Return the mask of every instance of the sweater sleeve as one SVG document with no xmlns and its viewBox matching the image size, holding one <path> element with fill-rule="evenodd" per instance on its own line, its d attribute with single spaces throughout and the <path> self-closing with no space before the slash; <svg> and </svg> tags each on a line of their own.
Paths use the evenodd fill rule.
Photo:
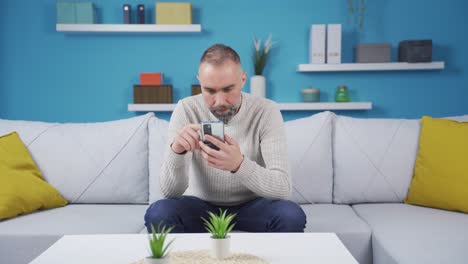
<svg viewBox="0 0 468 264">
<path fill-rule="evenodd" d="M 283 120 L 280 112 L 276 105 L 270 104 L 273 106 L 268 108 L 262 119 L 264 123 L 260 126 L 260 145 L 262 157 L 265 163 L 265 167 L 261 166 L 254 161 L 250 160 L 245 157 L 240 167 L 236 173 L 241 179 L 242 183 L 249 189 L 258 195 L 262 197 L 273 199 L 287 199 L 292 191 L 287 152 L 286 138 Z"/>
<path fill-rule="evenodd" d="M 193 153 L 188 151 L 184 154 L 178 154 L 172 151 L 170 146 L 180 130 L 189 123 L 184 108 L 183 101 L 179 101 L 176 106 L 171 117 L 168 130 L 168 139 L 166 149 L 165 158 L 161 168 L 160 181 L 161 194 L 166 198 L 181 197 L 188 187 L 188 181 L 189 183 L 188 174 L 189 168 Z"/>
</svg>

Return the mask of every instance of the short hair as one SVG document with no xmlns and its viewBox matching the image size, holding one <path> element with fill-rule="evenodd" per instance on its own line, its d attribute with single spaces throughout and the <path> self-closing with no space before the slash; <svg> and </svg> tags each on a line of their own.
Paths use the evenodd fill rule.
<svg viewBox="0 0 468 264">
<path fill-rule="evenodd" d="M 236 51 L 230 47 L 223 44 L 217 44 L 213 45 L 204 51 L 204 52 L 200 60 L 200 64 L 205 62 L 211 64 L 215 66 L 218 66 L 223 64 L 228 60 L 230 60 L 237 64 L 241 64 L 240 58 Z"/>
</svg>

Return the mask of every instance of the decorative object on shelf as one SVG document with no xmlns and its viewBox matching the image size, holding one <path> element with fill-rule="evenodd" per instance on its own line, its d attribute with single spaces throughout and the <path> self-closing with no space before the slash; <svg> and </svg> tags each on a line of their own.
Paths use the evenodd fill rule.
<svg viewBox="0 0 468 264">
<path fill-rule="evenodd" d="M 349 15 L 348 18 L 348 25 L 351 21 L 350 20 L 351 18 L 353 24 L 358 26 L 359 32 L 362 33 L 363 31 L 365 17 L 366 7 L 366 0 L 346 0 L 348 3 L 348 8 L 347 10 Z"/>
<path fill-rule="evenodd" d="M 57 13 L 57 23 L 62 24 L 96 24 L 96 12 L 94 4 L 91 2 L 73 2 L 57 1 L 56 5 Z"/>
<path fill-rule="evenodd" d="M 399 53 L 398 60 L 400 62 L 418 63 L 421 62 L 432 62 L 432 40 L 406 40 L 399 43 L 398 55 Z"/>
<path fill-rule="evenodd" d="M 254 95 L 261 97 L 266 97 L 266 80 L 264 76 L 262 75 L 255 75 L 251 77 L 250 82 L 250 92 L 253 96 Z"/>
<path fill-rule="evenodd" d="M 309 63 L 314 64 L 324 64 L 325 62 L 326 56 L 325 52 L 326 44 L 326 25 L 324 24 L 312 24 L 311 27 L 310 32 Z"/>
<path fill-rule="evenodd" d="M 270 51 L 274 44 L 272 41 L 271 33 L 262 48 L 262 40 L 254 38 L 254 48 L 253 53 L 254 73 L 255 75 L 251 77 L 250 84 L 250 93 L 257 96 L 264 97 L 266 96 L 266 80 L 263 74 L 264 69 L 268 61 Z"/>
<path fill-rule="evenodd" d="M 368 43 L 364 44 L 357 44 L 355 47 L 355 63 L 382 63 L 391 61 L 391 43 Z"/>
<path fill-rule="evenodd" d="M 350 99 L 348 90 L 346 86 L 342 85 L 338 87 L 336 92 L 335 95 L 335 101 L 338 102 L 350 102 Z"/>
<path fill-rule="evenodd" d="M 162 104 L 168 103 L 172 103 L 173 101 L 172 97 L 173 93 L 172 85 L 134 85 L 134 103 L 137 104 L 164 103 Z"/>
<path fill-rule="evenodd" d="M 140 84 L 143 85 L 162 85 L 163 83 L 163 73 L 159 72 L 146 72 L 144 73 L 140 73 Z"/>
<path fill-rule="evenodd" d="M 145 11 L 146 13 L 145 6 L 143 4 L 139 4 L 137 7 L 137 24 L 145 24 Z"/>
<path fill-rule="evenodd" d="M 123 23 L 126 24 L 131 24 L 131 5 L 129 4 L 124 4 L 123 7 Z"/>
<path fill-rule="evenodd" d="M 329 64 L 339 64 L 341 63 L 342 53 L 342 49 L 341 45 L 342 41 L 342 25 L 340 24 L 328 24 L 327 27 L 327 37 L 326 35 L 327 50 L 326 63 Z"/>
<path fill-rule="evenodd" d="M 191 93 L 192 97 L 194 95 L 200 94 L 201 92 L 201 86 L 198 84 L 193 84 L 191 87 Z"/>
<path fill-rule="evenodd" d="M 211 212 L 208 212 L 209 216 L 209 220 L 204 219 L 206 218 L 201 217 L 205 224 L 206 230 L 211 234 L 212 244 L 211 253 L 212 257 L 216 258 L 220 260 L 227 258 L 230 254 L 230 238 L 229 234 L 235 225 L 232 221 L 237 214 L 230 214 L 226 216 L 227 212 L 227 208 L 226 210 L 219 209 L 219 216 Z"/>
<path fill-rule="evenodd" d="M 190 2 L 157 2 L 155 6 L 156 6 L 156 24 L 192 24 L 192 6 Z"/>
<path fill-rule="evenodd" d="M 314 88 L 307 88 L 302 90 L 302 95 L 304 103 L 305 102 L 320 102 L 320 89 Z"/>
<path fill-rule="evenodd" d="M 167 228 L 164 224 L 161 229 L 162 222 L 158 223 L 157 231 L 151 223 L 151 227 L 152 233 L 148 235 L 150 249 L 152 255 L 145 258 L 145 264 L 162 264 L 169 263 L 168 258 L 166 258 L 168 251 L 169 246 L 173 243 L 174 239 L 169 242 L 170 243 L 165 244 L 167 236 L 172 230 L 174 226 Z"/>
</svg>

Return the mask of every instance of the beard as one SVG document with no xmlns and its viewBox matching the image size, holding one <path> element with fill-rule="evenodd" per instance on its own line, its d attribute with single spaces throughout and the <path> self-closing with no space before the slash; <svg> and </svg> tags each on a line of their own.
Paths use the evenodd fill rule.
<svg viewBox="0 0 468 264">
<path fill-rule="evenodd" d="M 227 124 L 238 111 L 239 107 L 240 106 L 236 106 L 230 105 L 232 106 L 221 106 L 210 108 L 211 113 L 217 118 L 225 124 Z M 223 113 L 219 113 L 218 111 L 223 111 Z"/>
</svg>

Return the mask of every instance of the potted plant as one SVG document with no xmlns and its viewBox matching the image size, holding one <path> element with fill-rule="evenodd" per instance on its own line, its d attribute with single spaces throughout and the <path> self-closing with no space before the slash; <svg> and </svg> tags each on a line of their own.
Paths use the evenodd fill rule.
<svg viewBox="0 0 468 264">
<path fill-rule="evenodd" d="M 258 40 L 254 38 L 254 52 L 253 54 L 254 72 L 255 75 L 251 77 L 250 84 L 250 93 L 258 96 L 265 97 L 266 91 L 266 80 L 263 74 L 264 69 L 268 60 L 269 55 L 269 51 L 270 51 L 273 45 L 271 38 L 271 33 L 262 48 L 262 40 L 258 38 Z"/>
<path fill-rule="evenodd" d="M 150 249 L 152 255 L 145 258 L 145 263 L 150 264 L 161 264 L 168 263 L 168 258 L 166 258 L 166 254 L 169 247 L 174 240 L 171 241 L 165 245 L 165 241 L 167 236 L 172 230 L 175 226 L 172 226 L 166 229 L 166 225 L 163 225 L 161 230 L 161 228 L 162 221 L 158 225 L 158 227 L 156 231 L 152 223 L 151 226 L 152 234 L 148 235 Z"/>
<path fill-rule="evenodd" d="M 366 4 L 366 0 L 347 0 L 348 4 L 348 6 L 347 11 L 353 21 L 354 19 L 354 24 L 358 26 L 359 32 L 360 33 L 362 33 L 364 24 L 365 14 L 367 8 Z M 350 22 L 348 16 L 348 23 Z"/>
<path fill-rule="evenodd" d="M 212 257 L 216 258 L 220 260 L 225 258 L 230 255 L 230 238 L 229 234 L 235 225 L 232 221 L 236 214 L 230 214 L 226 216 L 228 210 L 224 210 L 219 209 L 220 213 L 217 215 L 211 212 L 208 212 L 209 216 L 209 221 L 202 217 L 202 218 L 205 223 L 205 227 L 207 231 L 211 234 L 212 244 L 212 248 L 211 253 Z"/>
</svg>

